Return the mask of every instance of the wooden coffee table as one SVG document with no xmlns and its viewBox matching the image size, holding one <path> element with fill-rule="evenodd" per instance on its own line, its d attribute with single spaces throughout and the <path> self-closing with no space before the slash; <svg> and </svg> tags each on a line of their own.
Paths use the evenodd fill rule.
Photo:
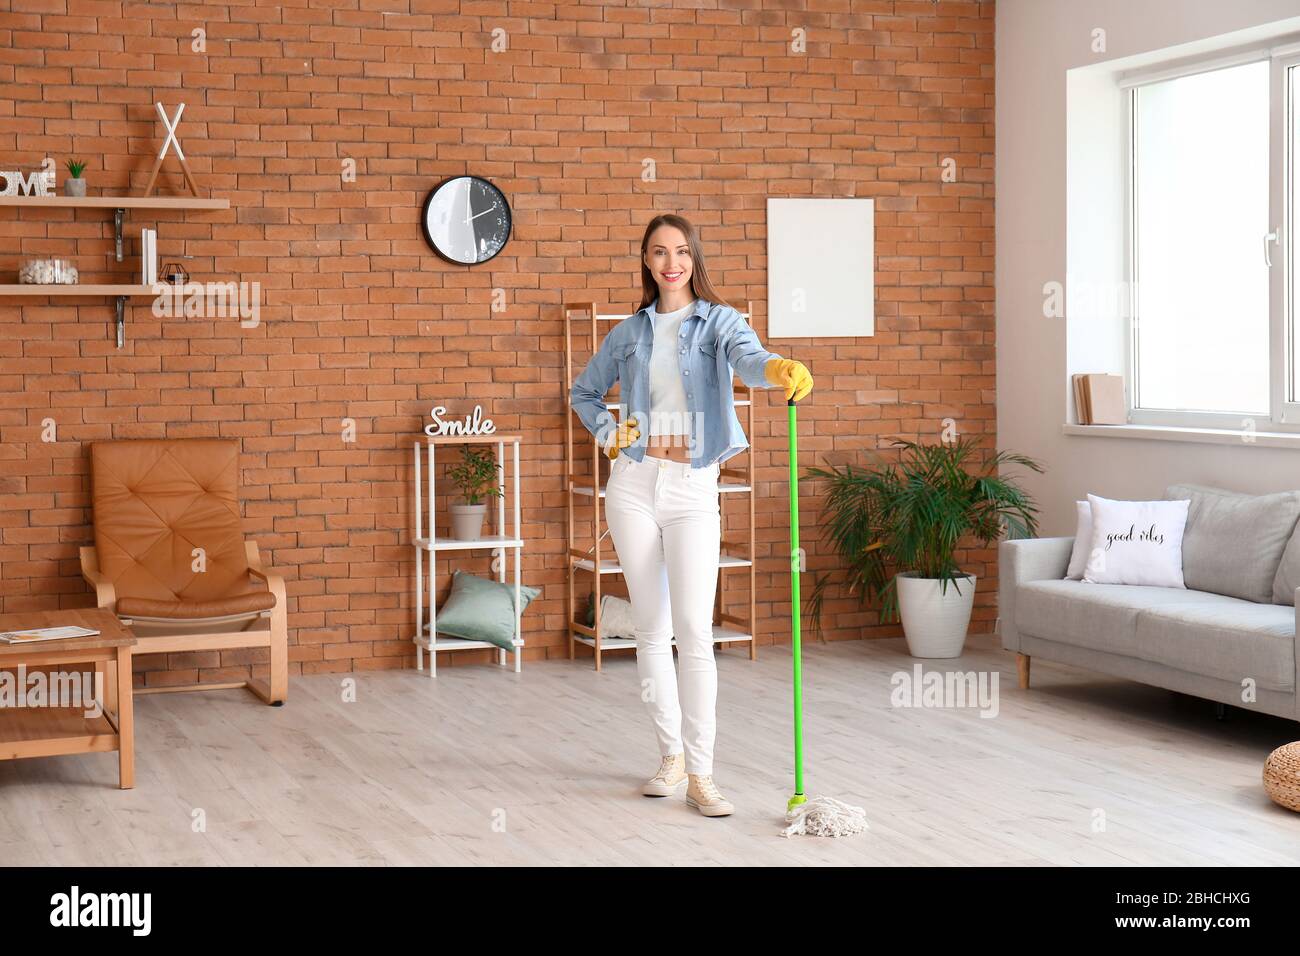
<svg viewBox="0 0 1300 956">
<path fill-rule="evenodd" d="M 0 631 L 28 630 L 37 628 L 75 625 L 100 631 L 97 636 L 16 645 L 0 642 L 0 670 L 14 670 L 23 664 L 27 670 L 52 668 L 58 670 L 62 665 L 94 663 L 94 672 L 105 674 L 101 715 L 88 717 L 84 706 L 51 707 L 47 706 L 26 707 L 0 706 L 0 760 L 111 751 L 119 752 L 119 785 L 122 790 L 134 787 L 132 653 L 136 639 L 111 612 L 97 609 L 0 614 Z"/>
</svg>

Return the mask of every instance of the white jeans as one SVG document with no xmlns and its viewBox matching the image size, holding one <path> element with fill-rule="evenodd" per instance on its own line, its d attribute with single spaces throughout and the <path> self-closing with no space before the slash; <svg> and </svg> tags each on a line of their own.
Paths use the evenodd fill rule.
<svg viewBox="0 0 1300 956">
<path fill-rule="evenodd" d="M 662 756 L 684 752 L 687 773 L 711 775 L 716 723 L 717 676 L 712 635 L 712 616 L 718 572 L 721 521 L 718 486 L 719 464 L 700 468 L 647 454 L 640 463 L 621 453 L 612 466 L 606 494 L 606 519 L 627 585 L 637 634 L 637 664 L 643 695 L 653 721 Z M 671 640 L 676 637 L 681 674 L 674 672 Z"/>
</svg>

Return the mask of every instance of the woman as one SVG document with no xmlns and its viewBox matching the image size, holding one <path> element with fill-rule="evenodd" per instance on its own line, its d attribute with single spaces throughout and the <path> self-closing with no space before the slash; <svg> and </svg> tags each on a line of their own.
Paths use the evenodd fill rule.
<svg viewBox="0 0 1300 956">
<path fill-rule="evenodd" d="M 733 368 L 747 386 L 784 387 L 787 398 L 801 399 L 810 392 L 813 380 L 803 364 L 767 352 L 739 312 L 723 302 L 710 283 L 696 229 L 685 218 L 671 214 L 656 216 L 646 228 L 641 245 L 642 307 L 611 330 L 571 390 L 571 404 L 612 460 L 605 501 L 607 522 L 628 588 L 637 635 L 637 666 L 662 756 L 660 768 L 641 790 L 646 796 L 670 796 L 687 781 L 687 803 L 707 816 L 726 816 L 734 810 L 712 781 L 717 678 L 712 635 L 712 614 L 718 571 L 721 518 L 717 490 L 720 463 L 748 447 L 733 405 Z M 605 395 L 618 379 L 626 414 L 620 423 L 606 409 Z M 680 683 L 674 672 L 671 643 L 675 635 L 680 663 Z"/>
</svg>

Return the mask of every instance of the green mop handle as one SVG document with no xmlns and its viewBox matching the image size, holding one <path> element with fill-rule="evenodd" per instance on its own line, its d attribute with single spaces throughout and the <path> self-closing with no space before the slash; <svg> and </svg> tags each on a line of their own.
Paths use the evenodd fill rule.
<svg viewBox="0 0 1300 956">
<path fill-rule="evenodd" d="M 806 802 L 803 769 L 803 746 L 801 672 L 800 554 L 798 520 L 798 479 L 796 402 L 791 397 L 788 401 L 788 429 L 790 480 L 790 559 L 792 599 L 793 710 L 794 718 L 795 793 L 789 800 L 787 809 Z"/>
</svg>

